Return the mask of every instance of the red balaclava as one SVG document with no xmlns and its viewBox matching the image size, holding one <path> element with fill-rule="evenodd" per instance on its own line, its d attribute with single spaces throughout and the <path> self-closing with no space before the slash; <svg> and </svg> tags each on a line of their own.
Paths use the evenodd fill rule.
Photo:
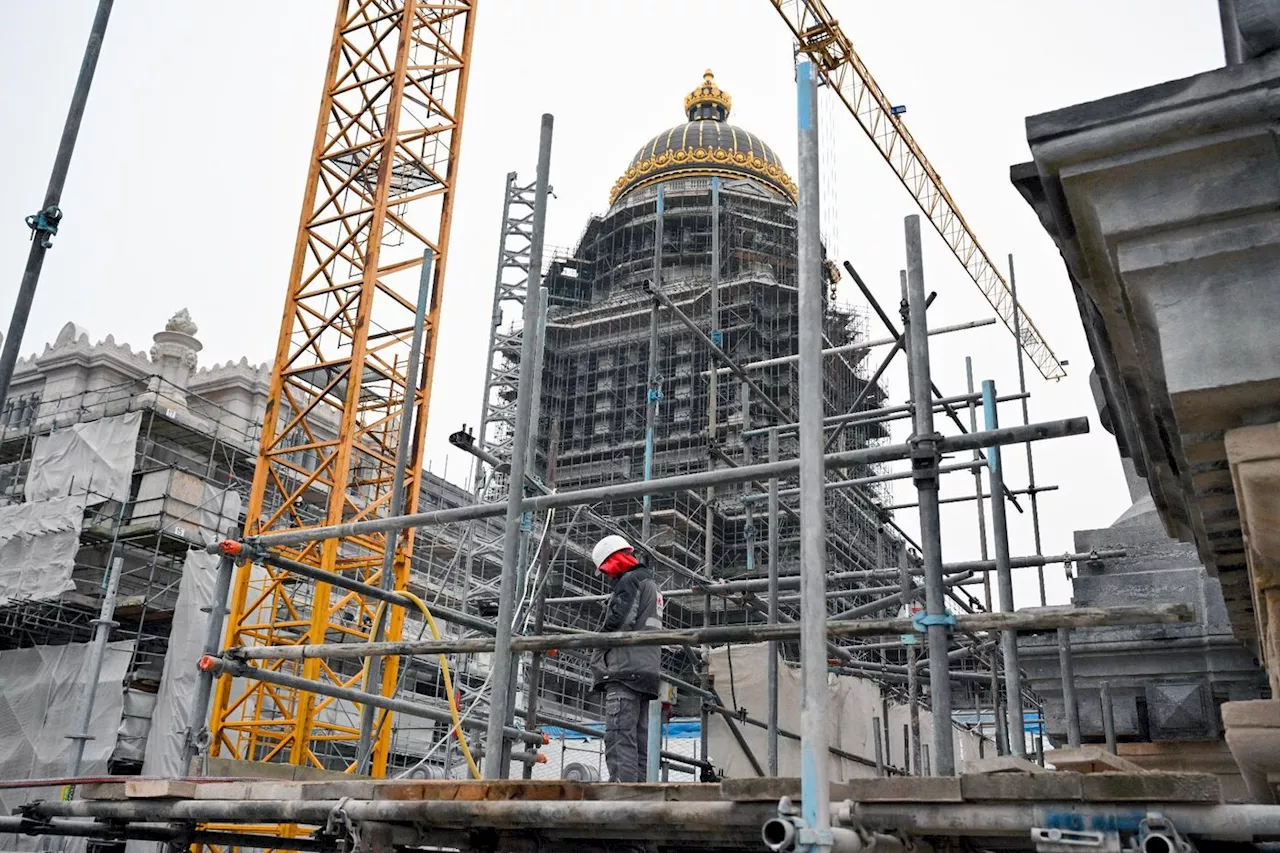
<svg viewBox="0 0 1280 853">
<path fill-rule="evenodd" d="M 608 558 L 600 565 L 599 570 L 615 580 L 627 571 L 638 564 L 638 560 L 634 557 L 632 549 L 624 549 L 616 552 Z"/>
</svg>

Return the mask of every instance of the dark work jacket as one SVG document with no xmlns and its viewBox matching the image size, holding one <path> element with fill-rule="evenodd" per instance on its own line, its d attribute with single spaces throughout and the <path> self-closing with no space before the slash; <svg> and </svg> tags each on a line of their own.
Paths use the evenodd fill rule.
<svg viewBox="0 0 1280 853">
<path fill-rule="evenodd" d="M 662 599 L 652 572 L 646 565 L 638 564 L 616 578 L 599 633 L 657 630 L 662 627 Z M 595 650 L 592 656 L 591 669 L 594 690 L 600 690 L 610 683 L 621 683 L 649 698 L 656 698 L 659 692 L 661 657 L 661 646 L 635 646 Z"/>
</svg>

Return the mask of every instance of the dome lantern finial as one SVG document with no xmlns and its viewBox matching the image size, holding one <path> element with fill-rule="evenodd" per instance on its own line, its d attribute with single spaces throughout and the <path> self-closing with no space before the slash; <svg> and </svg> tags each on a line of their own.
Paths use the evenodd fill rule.
<svg viewBox="0 0 1280 853">
<path fill-rule="evenodd" d="M 684 102 L 685 112 L 690 121 L 707 120 L 726 121 L 733 102 L 729 94 L 716 85 L 712 69 L 706 69 L 703 82 L 687 95 Z"/>
</svg>

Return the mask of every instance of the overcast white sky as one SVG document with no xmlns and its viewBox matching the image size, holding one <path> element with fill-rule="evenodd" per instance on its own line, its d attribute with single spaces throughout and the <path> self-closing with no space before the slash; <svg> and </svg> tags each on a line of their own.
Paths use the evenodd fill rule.
<svg viewBox="0 0 1280 853">
<path fill-rule="evenodd" d="M 320 0 L 192 2 L 117 0 L 62 204 L 66 219 L 46 262 L 24 350 L 37 351 L 67 320 L 142 348 L 175 310 L 187 307 L 200 327 L 203 365 L 242 357 L 265 363 L 273 354 L 332 23 L 333 3 Z M 1071 551 L 1073 530 L 1108 526 L 1129 504 L 1113 439 L 1100 428 L 1087 384 L 1090 359 L 1061 259 L 1008 180 L 1009 165 L 1027 160 L 1024 117 L 1207 70 L 1223 64 L 1216 5 L 1212 0 L 1077 0 L 1070 4 L 1002 0 L 869 2 L 827 1 L 891 100 L 908 107 L 908 123 L 993 259 L 1016 254 L 1020 297 L 1057 354 L 1071 363 L 1067 380 L 1045 384 L 1028 364 L 1033 421 L 1089 414 L 1094 433 L 1037 447 L 1037 480 L 1061 489 L 1041 497 L 1045 552 Z M 504 175 L 513 169 L 532 176 L 540 113 L 556 115 L 548 242 L 570 246 L 642 142 L 681 119 L 682 99 L 709 66 L 734 100 L 733 121 L 769 141 L 794 174 L 796 139 L 792 55 L 788 31 L 767 0 L 481 0 L 430 430 L 429 455 L 438 474 L 450 456 L 447 433 L 477 418 Z M 6 326 L 28 248 L 23 217 L 39 207 L 94 10 L 95 0 L 1 0 L 8 23 L 0 31 L 0 164 L 0 314 Z M 838 258 L 851 260 L 887 306 L 895 306 L 904 258 L 902 220 L 915 205 L 851 118 L 829 113 Z M 945 394 L 964 392 L 964 355 L 973 356 L 977 378 L 993 378 L 1002 392 L 1017 390 L 1012 337 L 999 326 L 935 339 L 934 378 Z M 929 320 L 939 325 L 990 316 L 990 308 L 926 222 L 926 283 L 940 294 Z M 973 558 L 979 551 L 972 503 L 943 507 L 946 559 Z M 1013 554 L 1033 553 L 1029 515 L 1010 514 Z M 1017 574 L 1018 605 L 1036 604 L 1034 570 Z M 1026 485 L 1021 448 L 1006 453 L 1009 486 Z M 1070 592 L 1060 567 L 1048 569 L 1051 597 L 1064 602 Z M 890 373 L 891 401 L 905 398 L 905 375 L 900 365 Z M 968 475 L 955 474 L 943 494 L 973 489 Z M 458 480 L 469 467 L 454 451 L 448 474 Z M 1001 410 L 1003 424 L 1021 417 L 1013 403 Z M 910 486 L 902 484 L 897 499 L 913 499 Z"/>
</svg>

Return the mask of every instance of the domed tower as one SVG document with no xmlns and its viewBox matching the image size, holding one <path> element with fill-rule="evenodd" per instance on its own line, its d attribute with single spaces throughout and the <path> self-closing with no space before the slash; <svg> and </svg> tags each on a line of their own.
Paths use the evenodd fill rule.
<svg viewBox="0 0 1280 853">
<path fill-rule="evenodd" d="M 767 436 L 750 431 L 794 421 L 798 406 L 796 363 L 790 361 L 749 369 L 768 399 L 743 393 L 741 380 L 722 369 L 703 340 L 667 308 L 658 309 L 644 284 L 652 282 L 738 365 L 785 357 L 797 353 L 797 188 L 777 154 L 759 135 L 729 123 L 732 99 L 708 72 L 684 100 L 685 121 L 653 136 L 641 146 L 612 187 L 607 212 L 589 221 L 571 258 L 553 262 L 544 281 L 550 292 L 539 431 L 541 460 L 553 461 L 557 489 L 580 489 L 646 478 L 646 406 L 652 396 L 657 404 L 650 474 L 656 478 L 765 459 Z M 764 485 L 719 488 L 714 494 L 686 492 L 652 497 L 650 550 L 697 570 L 730 577 L 763 568 L 767 528 L 763 504 L 751 499 Z M 834 491 L 829 500 L 833 571 L 874 566 L 877 519 L 871 509 Z M 858 366 L 865 353 L 854 350 L 827 360 L 827 403 L 831 414 L 846 413 L 867 383 Z M 831 303 L 825 315 L 828 347 L 855 341 L 858 317 Z M 643 511 L 641 500 L 621 500 L 593 507 L 639 536 Z M 784 516 L 780 557 L 784 574 L 798 558 L 798 529 Z M 702 608 L 701 599 L 669 602 L 668 624 L 701 624 L 701 614 L 681 611 L 680 606 Z M 852 448 L 879 436 L 878 428 L 864 425 L 845 431 L 838 446 Z M 597 531 L 580 519 L 572 539 L 586 543 Z M 781 435 L 782 457 L 795 456 L 795 433 Z M 877 407 L 884 394 L 873 388 L 860 407 Z M 658 372 L 649 376 L 650 340 L 656 341 Z M 595 585 L 592 577 L 570 578 L 565 583 L 584 589 Z"/>
</svg>

